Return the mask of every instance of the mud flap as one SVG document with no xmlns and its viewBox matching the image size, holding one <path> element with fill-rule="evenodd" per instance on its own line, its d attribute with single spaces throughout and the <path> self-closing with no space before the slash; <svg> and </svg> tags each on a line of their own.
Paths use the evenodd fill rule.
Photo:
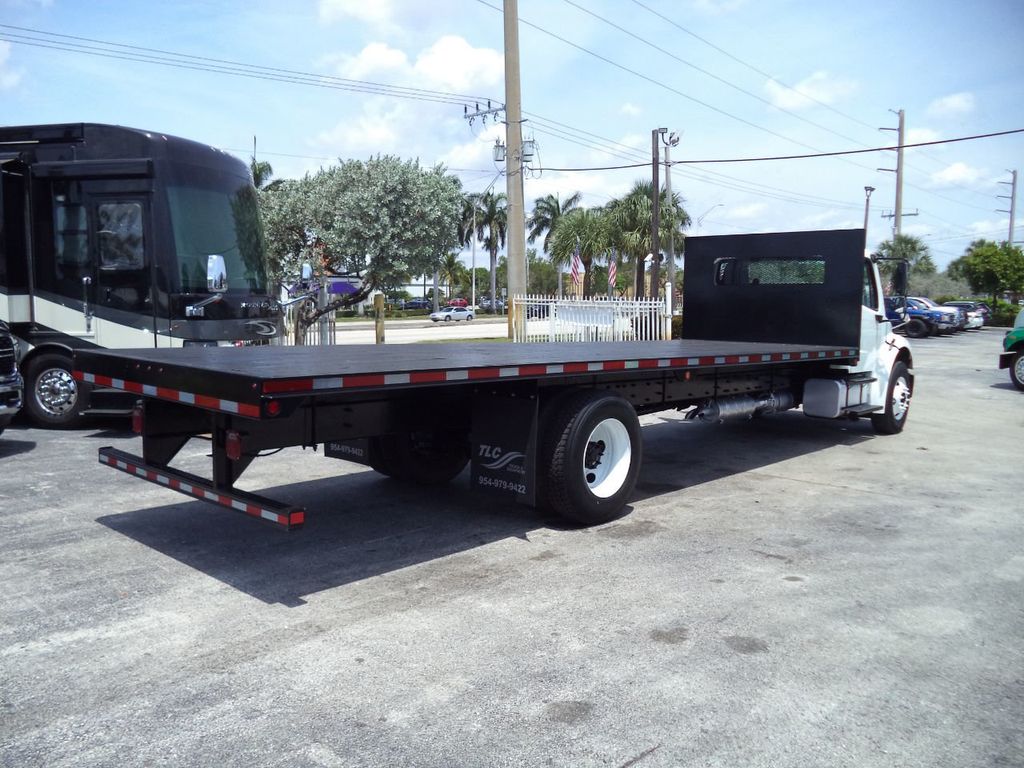
<svg viewBox="0 0 1024 768">
<path fill-rule="evenodd" d="M 343 459 L 355 463 L 370 466 L 370 459 L 369 440 L 365 438 L 356 438 L 358 439 L 328 441 L 324 445 L 324 453 L 325 457 Z"/>
<path fill-rule="evenodd" d="M 535 395 L 509 396 L 487 393 L 474 397 L 471 439 L 471 484 L 472 488 L 512 498 L 519 503 L 534 505 L 536 496 L 536 469 L 535 464 L 538 424 L 538 400 Z"/>
</svg>

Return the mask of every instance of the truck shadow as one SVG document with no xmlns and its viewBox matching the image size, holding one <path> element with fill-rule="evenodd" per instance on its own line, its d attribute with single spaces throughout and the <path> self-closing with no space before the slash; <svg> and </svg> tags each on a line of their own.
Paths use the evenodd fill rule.
<svg viewBox="0 0 1024 768">
<path fill-rule="evenodd" d="M 104 526 L 264 602 L 294 607 L 303 605 L 309 595 L 472 550 L 510 537 L 525 538 L 536 529 L 573 530 L 570 526 L 539 511 L 466 490 L 468 472 L 442 489 L 408 487 L 370 471 L 358 472 L 260 490 L 267 495 L 306 507 L 305 527 L 290 534 L 206 503 L 189 501 L 104 516 L 96 520 Z M 868 423 L 817 422 L 794 413 L 748 423 L 719 425 L 669 421 L 644 426 L 645 460 L 633 502 L 680 490 L 840 444 L 851 444 L 872 438 Z"/>
</svg>

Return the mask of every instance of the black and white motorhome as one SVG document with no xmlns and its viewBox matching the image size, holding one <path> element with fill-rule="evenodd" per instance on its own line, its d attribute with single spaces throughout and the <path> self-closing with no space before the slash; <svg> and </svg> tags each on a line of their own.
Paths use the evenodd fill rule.
<svg viewBox="0 0 1024 768">
<path fill-rule="evenodd" d="M 255 192 L 247 164 L 225 152 L 200 143 L 158 133 L 111 125 L 79 123 L 0 128 L 0 316 L 18 337 L 26 386 L 25 409 L 36 424 L 67 427 L 85 414 L 131 409 L 123 394 L 87 386 L 71 378 L 72 351 L 93 348 L 155 348 L 256 343 L 280 336 L 281 310 L 268 285 L 264 244 Z"/>
</svg>

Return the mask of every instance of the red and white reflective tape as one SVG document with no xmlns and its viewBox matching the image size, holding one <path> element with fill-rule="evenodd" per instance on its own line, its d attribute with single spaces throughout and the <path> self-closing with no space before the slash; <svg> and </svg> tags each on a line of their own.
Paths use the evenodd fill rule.
<svg viewBox="0 0 1024 768">
<path fill-rule="evenodd" d="M 79 371 L 74 371 L 73 376 L 78 380 L 98 386 L 109 387 L 126 391 L 141 395 L 188 404 L 219 411 L 255 418 L 260 417 L 260 407 L 221 398 L 217 398 L 164 387 L 143 384 L 133 381 Z"/>
<path fill-rule="evenodd" d="M 658 358 L 565 363 L 559 364 L 532 364 L 517 366 L 425 371 L 387 374 L 358 374 L 318 378 L 312 377 L 274 380 L 263 382 L 262 391 L 264 395 L 362 388 L 375 388 L 420 384 L 527 378 L 556 374 L 580 374 L 666 368 L 687 368 L 771 362 L 835 359 L 857 357 L 857 349 L 841 349 L 813 352 L 693 357 L 685 358 Z"/>
<path fill-rule="evenodd" d="M 254 503 L 245 501 L 178 478 L 101 452 L 99 456 L 100 462 L 127 473 L 157 484 L 163 485 L 200 500 L 207 501 L 288 527 L 301 525 L 304 521 L 304 509 L 289 510 L 284 514 Z"/>
</svg>

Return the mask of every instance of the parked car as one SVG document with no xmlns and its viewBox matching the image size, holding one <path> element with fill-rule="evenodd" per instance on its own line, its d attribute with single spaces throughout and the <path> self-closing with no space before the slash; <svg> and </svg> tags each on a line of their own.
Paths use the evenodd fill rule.
<svg viewBox="0 0 1024 768">
<path fill-rule="evenodd" d="M 429 309 L 432 305 L 431 300 L 424 298 L 414 298 L 405 302 L 405 309 Z"/>
<path fill-rule="evenodd" d="M 489 298 L 484 297 L 480 299 L 479 306 L 480 309 L 490 311 L 492 302 Z M 497 299 L 494 303 L 494 311 L 499 312 L 504 311 L 505 305 L 502 299 Z"/>
<path fill-rule="evenodd" d="M 984 326 L 986 318 L 976 303 L 971 301 L 950 301 L 945 303 L 941 306 L 947 306 L 959 308 L 965 313 L 967 318 L 966 325 L 966 329 L 979 329 Z"/>
<path fill-rule="evenodd" d="M 17 346 L 6 322 L 0 321 L 0 434 L 6 428 L 22 406 L 23 392 L 23 381 L 17 366 Z"/>
<path fill-rule="evenodd" d="M 463 298 L 459 297 L 451 299 L 448 303 L 448 306 L 455 307 L 459 307 L 464 308 L 468 306 L 468 301 Z"/>
<path fill-rule="evenodd" d="M 934 308 L 917 297 L 908 297 L 904 308 L 903 297 L 885 297 L 886 315 L 899 330 L 911 338 L 921 338 L 943 332 L 952 332 L 958 326 L 958 311 L 954 308 Z"/>
<path fill-rule="evenodd" d="M 1024 391 L 1024 309 L 1016 317 L 1013 329 L 1006 333 L 1003 342 L 1004 351 L 1000 354 L 999 369 L 1009 369 L 1011 381 L 1017 389 Z"/>
<path fill-rule="evenodd" d="M 459 307 L 449 306 L 431 314 L 430 319 L 435 322 L 442 321 L 446 322 L 464 320 L 471 321 L 474 317 L 473 311 L 465 307 Z"/>
</svg>

